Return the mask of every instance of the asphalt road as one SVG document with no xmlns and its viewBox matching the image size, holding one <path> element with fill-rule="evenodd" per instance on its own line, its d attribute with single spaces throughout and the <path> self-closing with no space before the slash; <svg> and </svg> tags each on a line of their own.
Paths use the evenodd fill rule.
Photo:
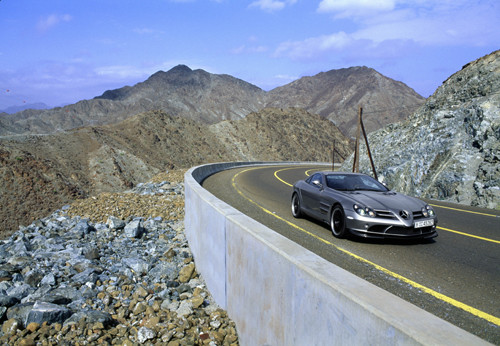
<svg viewBox="0 0 500 346">
<path fill-rule="evenodd" d="M 294 219 L 290 212 L 291 185 L 296 181 L 304 178 L 316 170 L 332 168 L 323 166 L 263 166 L 233 169 L 221 172 L 206 179 L 203 183 L 204 187 L 218 197 L 239 210 L 329 261 L 378 286 L 492 343 L 500 345 L 500 211 L 490 210 L 434 201 L 428 201 L 434 208 L 438 216 L 438 237 L 430 241 L 408 241 L 349 239 L 335 239 L 328 226 L 309 219 Z"/>
</svg>

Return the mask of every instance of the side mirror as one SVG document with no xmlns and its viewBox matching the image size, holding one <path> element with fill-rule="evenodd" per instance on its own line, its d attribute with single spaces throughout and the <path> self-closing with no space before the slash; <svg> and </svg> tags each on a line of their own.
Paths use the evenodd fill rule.
<svg viewBox="0 0 500 346">
<path fill-rule="evenodd" d="M 380 183 L 385 186 L 385 187 L 389 189 L 388 185 L 384 180 L 383 178 L 379 178 L 378 181 Z"/>
<path fill-rule="evenodd" d="M 312 184 L 320 188 L 322 187 L 322 185 L 320 181 L 321 180 L 314 180 L 313 179 Z"/>
</svg>

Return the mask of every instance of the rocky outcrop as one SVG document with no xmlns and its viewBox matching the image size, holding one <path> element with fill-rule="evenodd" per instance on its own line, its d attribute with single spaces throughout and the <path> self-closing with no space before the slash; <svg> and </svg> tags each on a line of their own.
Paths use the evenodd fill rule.
<svg viewBox="0 0 500 346">
<path fill-rule="evenodd" d="M 500 51 L 496 51 L 464 66 L 462 70 L 456 73 L 446 80 L 418 111 L 405 122 L 391 125 L 370 135 L 369 143 L 374 155 L 376 166 L 379 173 L 392 188 L 401 192 L 425 198 L 431 198 L 490 208 L 498 208 L 500 200 Z M 371 172 L 369 162 L 365 154 L 360 163 L 362 171 Z M 352 169 L 352 158 L 344 163 L 343 169 Z M 367 151 L 362 147 L 362 153 Z"/>
</svg>

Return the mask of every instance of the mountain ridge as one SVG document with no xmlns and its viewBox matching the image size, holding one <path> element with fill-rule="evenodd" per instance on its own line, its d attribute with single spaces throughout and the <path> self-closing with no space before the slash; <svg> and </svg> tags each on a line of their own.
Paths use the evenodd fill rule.
<svg viewBox="0 0 500 346">
<path fill-rule="evenodd" d="M 421 105 L 424 99 L 410 88 L 403 84 L 386 77 L 367 67 L 358 67 L 322 72 L 314 76 L 303 77 L 293 82 L 267 92 L 252 84 L 226 74 L 212 74 L 201 69 L 193 70 L 185 65 L 179 65 L 166 72 L 158 71 L 144 81 L 134 85 L 106 91 L 93 99 L 80 101 L 74 104 L 43 111 L 27 111 L 0 117 L 0 135 L 48 133 L 67 130 L 82 126 L 116 123 L 136 114 L 152 110 L 162 110 L 170 114 L 193 119 L 208 124 L 216 123 L 220 121 L 241 119 L 251 113 L 268 107 L 283 108 L 303 108 L 309 112 L 319 114 L 335 123 L 346 134 L 352 136 L 355 130 L 352 125 L 357 120 L 357 108 L 360 102 L 373 109 L 382 109 L 387 111 L 366 117 L 366 127 L 369 132 L 390 123 L 399 121 L 410 115 L 412 110 L 407 108 Z"/>
</svg>

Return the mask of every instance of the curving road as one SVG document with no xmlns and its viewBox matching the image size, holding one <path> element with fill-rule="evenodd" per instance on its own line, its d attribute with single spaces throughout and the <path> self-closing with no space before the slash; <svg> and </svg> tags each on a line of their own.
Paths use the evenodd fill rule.
<svg viewBox="0 0 500 346">
<path fill-rule="evenodd" d="M 435 201 L 427 201 L 435 207 L 439 219 L 438 228 L 439 237 L 426 242 L 404 241 L 387 241 L 355 239 L 348 240 L 334 238 L 329 228 L 310 219 L 293 219 L 290 209 L 291 186 L 295 181 L 306 177 L 316 170 L 327 170 L 332 168 L 323 166 L 278 166 L 274 165 L 240 168 L 224 171 L 207 178 L 203 183 L 204 187 L 218 197 L 237 209 L 326 259 L 364 279 L 494 344 L 500 344 L 500 212 Z"/>
</svg>

